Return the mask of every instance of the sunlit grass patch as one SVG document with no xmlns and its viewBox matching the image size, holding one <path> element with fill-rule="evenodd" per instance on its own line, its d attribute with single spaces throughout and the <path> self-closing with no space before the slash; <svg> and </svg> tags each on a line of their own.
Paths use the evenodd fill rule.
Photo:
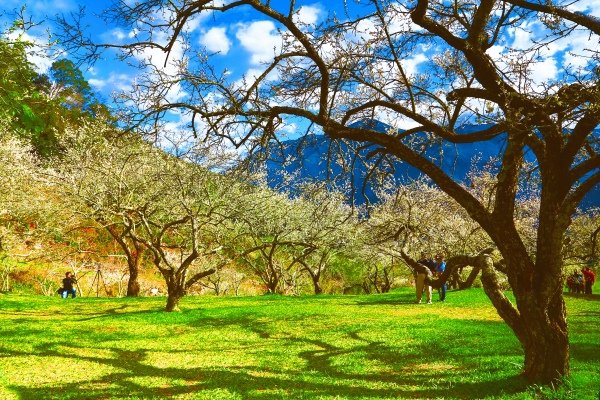
<svg viewBox="0 0 600 400">
<path fill-rule="evenodd" d="M 265 399 L 278 398 L 301 399 L 392 399 L 415 398 L 461 399 L 528 399 L 535 398 L 519 375 L 524 360 L 520 345 L 509 329 L 499 318 L 480 290 L 450 292 L 446 304 L 413 304 L 414 291 L 407 289 L 385 295 L 368 296 L 272 297 L 220 298 L 211 297 L 183 298 L 181 313 L 161 312 L 164 299 L 79 299 L 64 301 L 55 298 L 0 296 L 0 398 L 37 399 L 219 399 Z M 600 379 L 600 302 L 567 297 L 571 332 L 572 375 L 570 382 L 574 399 L 594 398 Z"/>
<path fill-rule="evenodd" d="M 198 349 L 199 351 L 189 352 L 160 351 L 148 353 L 142 362 L 146 365 L 157 368 L 162 369 L 172 368 L 183 365 L 188 369 L 229 367 L 233 366 L 240 367 L 252 366 L 257 364 L 256 358 L 251 352 L 243 353 L 238 350 L 216 349 Z"/>
<path fill-rule="evenodd" d="M 52 356 L 48 355 L 36 356 L 29 355 L 27 356 L 14 356 L 9 359 L 4 359 L 0 360 L 0 369 L 3 372 L 5 380 L 9 382 L 9 386 L 16 384 L 20 386 L 30 387 L 51 386 L 57 383 L 68 385 L 69 384 L 78 384 L 97 379 L 120 370 L 120 368 L 107 365 L 90 360 L 80 359 L 74 356 L 70 357 L 59 355 Z"/>
</svg>

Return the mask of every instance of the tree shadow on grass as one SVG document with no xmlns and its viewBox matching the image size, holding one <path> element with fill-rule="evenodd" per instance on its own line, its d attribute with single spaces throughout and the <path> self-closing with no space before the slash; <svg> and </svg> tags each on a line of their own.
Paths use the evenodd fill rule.
<svg viewBox="0 0 600 400">
<path fill-rule="evenodd" d="M 119 372 L 109 373 L 100 378 L 81 381 L 76 384 L 60 384 L 49 387 L 29 387 L 14 385 L 8 387 L 22 399 L 53 399 L 152 398 L 163 398 L 219 389 L 248 399 L 295 398 L 331 397 L 358 398 L 430 398 L 434 397 L 457 398 L 472 398 L 481 392 L 482 385 L 487 388 L 485 394 L 492 396 L 511 393 L 524 389 L 520 379 L 511 377 L 481 382 L 457 382 L 448 387 L 430 385 L 432 375 L 427 373 L 397 374 L 389 376 L 377 374 L 356 374 L 343 372 L 331 365 L 332 358 L 345 352 L 365 351 L 372 356 L 376 354 L 386 359 L 387 346 L 377 342 L 366 342 L 356 348 L 344 350 L 318 341 L 300 341 L 316 346 L 316 350 L 298 354 L 308 362 L 303 371 L 287 372 L 269 368 L 232 366 L 228 368 L 160 368 L 144 363 L 148 355 L 146 351 L 131 351 L 113 348 L 114 357 L 78 356 L 79 360 L 116 368 Z M 157 379 L 186 383 L 167 386 L 149 387 L 135 382 L 142 378 Z M 67 366 L 70 357 L 58 351 L 49 349 L 38 354 L 49 357 L 64 357 Z M 384 383 L 395 383 L 386 388 Z M 320 381 L 310 381 L 315 377 Z M 368 385 L 374 381 L 377 385 Z"/>
<path fill-rule="evenodd" d="M 588 363 L 596 363 L 596 365 L 600 364 L 600 343 L 596 342 L 597 343 L 577 343 L 577 345 L 571 345 L 570 350 L 571 358 L 581 362 Z"/>
<path fill-rule="evenodd" d="M 359 343 L 349 348 L 340 348 L 318 340 L 299 339 L 300 341 L 312 344 L 318 349 L 301 352 L 299 356 L 307 361 L 307 369 L 318 371 L 324 376 L 333 377 L 339 380 L 357 380 L 379 384 L 384 383 L 406 385 L 410 387 L 424 388 L 402 393 L 411 397 L 418 397 L 424 395 L 428 397 L 472 398 L 483 395 L 494 396 L 522 391 L 527 385 L 520 376 L 514 376 L 488 382 L 477 379 L 477 382 L 465 382 L 458 379 L 459 375 L 468 374 L 470 370 L 477 368 L 476 364 L 465 362 L 464 357 L 452 353 L 453 348 L 450 343 L 416 343 L 411 345 L 409 350 L 396 348 L 380 341 L 372 341 L 362 338 L 359 332 L 351 332 L 347 335 Z M 350 354 L 362 354 L 366 361 L 376 364 L 387 372 L 361 373 L 345 371 L 335 366 L 335 359 Z M 478 351 L 478 357 L 493 356 L 497 355 L 491 351 Z M 431 385 L 431 381 L 438 381 L 438 385 Z"/>
<path fill-rule="evenodd" d="M 451 341 L 430 342 L 411 345 L 408 349 L 389 346 L 383 341 L 371 341 L 362 337 L 360 332 L 356 330 L 344 333 L 354 342 L 351 346 L 346 345 L 342 347 L 307 335 L 276 332 L 270 330 L 268 321 L 259 322 L 254 318 L 243 316 L 235 319 L 224 319 L 204 318 L 195 322 L 194 325 L 216 330 L 234 326 L 253 332 L 270 344 L 263 347 L 268 348 L 284 348 L 294 352 L 291 358 L 297 357 L 304 360 L 304 367 L 298 374 L 313 374 L 340 382 L 346 382 L 351 386 L 379 387 L 384 386 L 391 387 L 379 393 L 371 393 L 367 390 L 358 396 L 409 397 L 431 397 L 474 398 L 478 396 L 496 396 L 524 391 L 527 386 L 526 382 L 516 373 L 512 376 L 487 382 L 475 377 L 471 370 L 482 367 L 477 364 L 477 359 L 488 357 L 497 357 L 497 352 L 493 346 L 474 349 L 467 355 L 455 352 Z M 346 358 L 358 358 L 379 367 L 371 372 L 362 372 L 337 366 L 336 362 Z M 497 321 L 468 321 L 474 331 L 490 331 L 489 325 L 498 326 L 503 324 Z M 308 384 L 302 390 L 308 393 L 351 396 L 350 392 L 341 391 L 329 393 L 321 393 L 321 389 Z M 520 348 L 514 346 L 502 355 L 521 356 Z M 465 382 L 461 375 L 473 375 L 473 382 Z M 419 389 L 390 389 L 399 385 Z M 423 334 L 417 327 L 413 334 L 418 337 Z M 440 381 L 439 390 L 431 381 Z M 439 370 L 440 365 L 448 365 L 446 369 Z M 474 357 L 471 361 L 464 361 L 469 357 Z M 497 340 L 504 340 L 501 334 Z"/>
<path fill-rule="evenodd" d="M 154 356 L 153 350 L 93 347 L 65 341 L 41 343 L 31 351 L 0 350 L 2 356 L 31 356 L 64 359 L 59 368 L 68 368 L 69 362 L 75 360 L 93 363 L 116 370 L 101 376 L 82 380 L 75 384 L 52 383 L 33 387 L 13 382 L 10 388 L 22 399 L 39 399 L 166 398 L 206 391 L 218 390 L 249 399 L 337 397 L 350 398 L 447 398 L 466 399 L 506 395 L 524 391 L 528 385 L 516 374 L 496 373 L 500 367 L 485 367 L 479 360 L 498 356 L 496 347 L 492 345 L 457 353 L 452 340 L 416 341 L 409 346 L 391 345 L 384 340 L 370 340 L 363 330 L 357 329 L 337 331 L 335 338 L 346 335 L 343 341 L 331 343 L 311 333 L 302 331 L 284 332 L 270 322 L 282 322 L 300 325 L 306 315 L 288 315 L 280 317 L 269 314 L 251 314 L 244 312 L 226 315 L 220 318 L 202 310 L 193 314 L 196 319 L 186 325 L 216 332 L 221 329 L 246 330 L 255 334 L 259 338 L 248 338 L 252 346 L 247 350 L 257 355 L 261 365 L 243 366 L 232 359 L 226 367 L 185 367 L 182 362 L 171 367 L 162 367 L 150 364 L 150 356 Z M 268 364 L 268 358 L 260 359 L 260 352 L 270 349 L 279 355 L 278 363 L 296 359 L 303 361 L 284 369 Z M 495 321 L 469 321 L 469 332 L 489 332 L 503 323 Z M 107 311 L 106 316 L 128 317 L 134 314 L 163 313 L 155 310 L 124 312 L 122 307 Z M 418 339 L 426 332 L 415 326 L 407 340 Z M 156 351 L 182 355 L 190 351 L 162 348 Z M 399 304 L 383 297 L 372 304 Z M 26 338 L 27 332 L 16 329 L 11 333 Z M 454 329 L 451 321 L 443 327 L 445 331 Z M 154 387 L 146 387 L 144 380 L 153 382 Z M 493 339 L 503 343 L 506 337 L 500 336 Z M 198 357 L 202 357 L 201 343 L 199 343 Z M 474 369 L 482 369 L 483 373 L 476 375 Z M 39 336 L 39 331 L 33 331 L 29 334 Z M 72 353 L 64 352 L 71 347 Z"/>
<path fill-rule="evenodd" d="M 452 354 L 452 343 L 417 343 L 407 348 L 390 345 L 381 340 L 368 340 L 360 330 L 339 333 L 348 337 L 342 345 L 299 333 L 287 333 L 273 330 L 263 316 L 261 321 L 254 316 L 240 314 L 235 318 L 216 318 L 204 313 L 193 325 L 210 330 L 241 327 L 255 333 L 260 339 L 255 339 L 250 350 L 260 356 L 260 351 L 272 349 L 285 354 L 280 359 L 299 359 L 305 361 L 294 369 L 281 369 L 276 366 L 237 366 L 234 359 L 228 367 L 202 367 L 186 368 L 178 365 L 165 368 L 150 364 L 148 360 L 153 351 L 144 349 L 95 348 L 67 341 L 40 343 L 31 351 L 7 349 L 0 352 L 3 357 L 26 356 L 65 360 L 57 364 L 65 368 L 74 360 L 92 363 L 117 370 L 95 378 L 85 379 L 75 384 L 51 384 L 34 387 L 14 383 L 9 387 L 22 399 L 166 398 L 205 391 L 218 390 L 250 399 L 335 397 L 354 398 L 476 398 L 514 393 L 525 390 L 526 384 L 517 376 L 491 378 L 487 381 L 477 377 L 467 380 L 459 378 L 478 365 L 465 362 L 463 355 Z M 346 367 L 338 361 L 351 358 L 354 362 L 373 363 L 377 368 L 363 368 L 352 365 Z M 495 356 L 491 347 L 478 350 L 478 357 Z M 12 333 L 25 338 L 28 334 L 39 335 L 39 331 L 26 332 L 19 328 Z M 158 351 L 184 355 L 190 351 L 161 349 Z M 161 381 L 154 387 L 146 387 L 140 380 Z M 289 317 L 285 320 L 302 320 L 303 316 Z M 442 370 L 436 370 L 440 365 L 449 365 Z M 415 330 L 414 335 L 421 335 L 420 330 Z M 478 322 L 485 325 L 493 322 Z M 480 326 L 484 331 L 490 328 Z"/>
</svg>

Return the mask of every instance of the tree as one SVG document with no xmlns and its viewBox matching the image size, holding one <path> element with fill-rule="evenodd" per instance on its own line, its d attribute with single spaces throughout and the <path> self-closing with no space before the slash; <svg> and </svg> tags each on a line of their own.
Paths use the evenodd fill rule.
<svg viewBox="0 0 600 400">
<path fill-rule="evenodd" d="M 98 215 L 97 220 L 109 233 L 123 251 L 128 264 L 128 277 L 126 295 L 128 297 L 137 297 L 140 293 L 139 274 L 144 248 L 143 244 L 131 233 L 132 226 L 124 226 L 120 223 L 112 222 L 107 221 L 102 215 Z"/>
<path fill-rule="evenodd" d="M 8 118 L 13 129 L 13 135 L 28 139 L 38 155 L 47 158 L 60 152 L 59 143 L 60 137 L 68 125 L 75 125 L 85 118 L 108 115 L 107 109 L 96 100 L 94 92 L 79 69 L 69 59 L 63 59 L 53 62 L 48 75 L 41 75 L 34 69 L 34 65 L 28 61 L 27 55 L 35 45 L 19 38 L 11 41 L 0 37 L 0 68 L 3 72 L 0 78 L 0 114 Z"/>
<path fill-rule="evenodd" d="M 371 147 L 371 155 L 383 165 L 389 159 L 400 159 L 425 173 L 437 186 L 461 205 L 492 239 L 504 259 L 505 269 L 516 303 L 510 301 L 492 279 L 485 279 L 487 292 L 494 306 L 522 344 L 525 356 L 524 375 L 534 383 L 558 382 L 569 370 L 569 342 L 562 291 L 563 241 L 572 216 L 584 196 L 600 182 L 600 163 L 597 125 L 600 121 L 600 101 L 598 36 L 600 32 L 600 20 L 559 2 L 532 2 L 525 0 L 485 0 L 478 3 L 418 0 L 409 4 L 378 0 L 365 1 L 357 13 L 340 20 L 334 15 L 317 25 L 303 23 L 295 1 L 285 5 L 268 1 L 244 0 L 224 3 L 201 2 L 119 2 L 110 14 L 136 30 L 135 41 L 119 45 L 125 56 L 137 54 L 144 49 L 158 49 L 167 53 L 186 42 L 185 27 L 197 15 L 212 12 L 232 13 L 243 6 L 276 23 L 281 33 L 281 43 L 261 75 L 248 75 L 244 81 L 232 82 L 190 52 L 172 75 L 154 69 L 132 95 L 137 125 L 148 126 L 167 110 L 178 109 L 205 120 L 208 134 L 228 137 L 236 146 L 265 144 L 277 134 L 277 125 L 291 117 L 307 121 L 333 139 L 358 142 Z M 436 151 L 495 139 L 504 141 L 495 170 L 496 191 L 490 208 L 439 167 Z M 526 154 L 530 154 L 540 180 L 535 249 L 529 252 L 515 226 L 514 215 L 520 175 L 526 165 Z M 558 75 L 545 78 L 536 73 L 550 58 L 557 45 L 580 44 L 566 55 Z M 533 24 L 539 27 L 542 33 L 520 47 L 511 47 L 511 33 Z M 358 121 L 381 119 L 393 126 L 410 121 L 411 129 L 382 132 Z M 163 93 L 182 85 L 193 88 L 186 97 L 171 103 Z M 469 133 L 460 129 L 462 123 L 488 123 Z M 416 54 L 424 56 L 418 70 L 410 62 Z M 75 37 L 77 46 L 91 44 Z M 100 47 L 93 46 L 92 58 Z"/>
<path fill-rule="evenodd" d="M 355 235 L 357 231 L 356 214 L 351 208 L 345 205 L 343 195 L 328 185 L 316 183 L 307 183 L 301 185 L 300 192 L 293 206 L 297 216 L 296 224 L 298 224 L 300 242 L 306 243 L 306 246 L 297 260 L 301 270 L 309 276 L 313 285 L 315 294 L 323 294 L 321 280 L 335 257 L 347 250 L 348 245 L 355 242 Z"/>
<path fill-rule="evenodd" d="M 268 294 L 276 294 L 285 292 L 285 279 L 291 275 L 295 266 L 310 253 L 314 251 L 312 244 L 303 240 L 300 233 L 302 229 L 302 223 L 299 218 L 298 207 L 284 194 L 277 193 L 262 185 L 251 191 L 251 195 L 246 197 L 242 207 L 243 211 L 237 221 L 235 230 L 232 237 L 228 241 L 232 258 L 239 258 L 262 281 Z"/>
<path fill-rule="evenodd" d="M 165 280 L 168 291 L 166 311 L 177 310 L 179 301 L 191 287 L 204 277 L 215 272 L 214 262 L 220 264 L 220 257 L 216 255 L 221 226 L 236 210 L 236 199 L 240 197 L 239 185 L 226 176 L 209 172 L 197 157 L 191 163 L 192 152 L 187 154 L 188 160 L 181 159 L 152 146 L 139 138 L 121 133 L 99 120 L 74 130 L 64 146 L 67 150 L 57 166 L 59 171 L 57 183 L 66 189 L 67 193 L 82 202 L 78 210 L 103 225 L 122 248 L 128 259 L 131 281 L 128 286 L 140 289 L 136 280 L 142 246 L 151 254 L 153 263 Z"/>
<path fill-rule="evenodd" d="M 67 59 L 61 59 L 52 63 L 49 72 L 49 76 L 53 87 L 52 89 L 53 97 L 61 96 L 63 103 L 68 108 L 78 108 L 82 110 L 89 111 L 96 101 L 94 93 L 90 85 L 85 79 L 80 69 L 76 67 L 72 61 Z"/>
<path fill-rule="evenodd" d="M 9 276 L 15 267 L 14 263 L 5 262 L 12 249 L 18 247 L 18 243 L 23 241 L 18 232 L 27 231 L 29 218 L 33 216 L 36 211 L 36 206 L 40 205 L 39 199 L 36 195 L 34 173 L 38 167 L 38 161 L 33 154 L 30 146 L 15 137 L 4 117 L 0 115 L 0 291 L 4 292 L 10 290 Z"/>
<path fill-rule="evenodd" d="M 84 122 L 80 127 L 74 126 L 68 128 L 61 144 L 66 150 L 60 159 L 55 160 L 55 173 L 53 181 L 59 192 L 63 194 L 63 206 L 79 216 L 83 223 L 89 224 L 91 220 L 99 224 L 99 228 L 107 231 L 123 252 L 127 261 L 128 271 L 127 296 L 139 296 L 140 286 L 138 280 L 140 265 L 144 246 L 131 235 L 131 227 L 126 226 L 121 217 L 110 204 L 121 194 L 112 195 L 111 190 L 119 192 L 118 185 L 119 176 L 122 180 L 132 182 L 135 178 L 135 171 L 126 169 L 128 161 L 136 151 L 141 152 L 145 145 L 138 139 L 131 138 L 126 144 L 119 139 L 119 132 L 101 120 L 97 122 Z"/>
<path fill-rule="evenodd" d="M 567 232 L 567 236 L 565 239 L 565 254 L 566 262 L 571 263 L 583 263 L 588 265 L 592 265 L 598 262 L 599 256 L 600 222 L 600 210 L 596 209 L 591 209 L 584 213 L 582 212 L 578 213 L 573 217 L 573 221 Z"/>
<path fill-rule="evenodd" d="M 256 187 L 243 203 L 243 210 L 240 214 L 234 236 L 230 240 L 233 258 L 240 257 L 265 285 L 267 293 L 283 293 L 289 291 L 298 292 L 298 280 L 304 275 L 310 279 L 315 294 L 322 294 L 321 280 L 333 257 L 342 251 L 353 234 L 353 219 L 355 215 L 351 209 L 343 204 L 341 194 L 327 189 L 323 184 L 306 183 L 299 186 L 299 191 L 292 196 L 278 193 L 262 184 Z"/>
<path fill-rule="evenodd" d="M 377 252 L 388 258 L 387 262 L 382 261 L 383 267 L 373 268 L 372 278 L 386 277 L 388 272 L 393 266 L 393 260 L 402 258 L 401 251 L 404 246 L 409 246 L 414 254 L 425 253 L 431 256 L 436 253 L 442 253 L 449 256 L 476 254 L 492 244 L 490 238 L 469 216 L 461 206 L 442 191 L 428 184 L 427 180 L 421 179 L 410 184 L 397 186 L 389 183 L 382 188 L 378 195 L 381 201 L 371 207 L 369 219 L 365 221 L 366 228 L 362 237 L 366 247 L 363 251 L 370 253 Z M 480 270 L 475 267 L 464 281 L 462 275 L 464 266 L 451 270 L 449 278 L 451 286 L 458 288 L 466 288 L 471 286 Z M 472 193 L 483 201 L 488 197 L 489 189 L 486 185 L 487 181 L 479 175 L 471 178 Z M 526 227 L 531 229 L 530 225 L 519 223 Z"/>
</svg>

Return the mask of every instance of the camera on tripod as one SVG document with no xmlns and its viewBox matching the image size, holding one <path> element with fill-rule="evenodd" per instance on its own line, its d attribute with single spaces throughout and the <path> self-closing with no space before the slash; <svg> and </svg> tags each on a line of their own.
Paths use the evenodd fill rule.
<svg viewBox="0 0 600 400">
<path fill-rule="evenodd" d="M 93 291 L 95 285 L 95 291 L 96 297 L 99 297 L 100 289 L 100 284 L 101 282 L 104 289 L 104 292 L 107 297 L 108 296 L 108 292 L 104 278 L 102 273 L 101 264 L 99 263 L 95 263 L 95 267 L 96 271 L 89 290 L 88 293 L 88 298 L 92 292 Z"/>
</svg>

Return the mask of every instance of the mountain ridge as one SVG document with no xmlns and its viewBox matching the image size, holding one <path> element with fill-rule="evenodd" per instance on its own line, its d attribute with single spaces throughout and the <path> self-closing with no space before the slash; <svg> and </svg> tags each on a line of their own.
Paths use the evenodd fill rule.
<svg viewBox="0 0 600 400">
<path fill-rule="evenodd" d="M 296 190 L 298 185 L 307 181 L 328 181 L 333 186 L 351 187 L 355 190 L 349 198 L 359 205 L 378 202 L 373 182 L 365 182 L 368 172 L 367 168 L 363 163 L 352 162 L 354 154 L 358 154 L 360 158 L 364 158 L 379 146 L 367 144 L 357 151 L 344 142 L 331 140 L 325 135 L 314 134 L 282 142 L 281 146 L 272 149 L 266 164 L 269 187 L 278 188 L 283 186 L 292 191 Z M 497 165 L 500 156 L 506 146 L 506 134 L 502 133 L 486 141 L 453 145 L 446 143 L 439 143 L 429 146 L 424 152 L 427 157 L 435 160 L 436 164 L 453 179 L 466 184 L 469 180 L 469 172 L 474 169 L 481 170 L 488 165 Z M 385 166 L 398 184 L 405 184 L 425 176 L 422 172 L 405 162 L 395 159 L 391 165 Z M 367 120 L 354 122 L 350 127 L 360 127 L 386 133 L 393 127 L 376 120 Z M 600 185 L 596 185 L 583 200 L 579 207 L 586 209 L 600 206 Z M 459 133 L 473 133 L 490 127 L 492 125 L 465 125 L 458 128 Z M 536 161 L 533 153 L 526 147 L 525 160 L 531 162 Z M 340 166 L 340 157 L 344 162 Z"/>
</svg>

